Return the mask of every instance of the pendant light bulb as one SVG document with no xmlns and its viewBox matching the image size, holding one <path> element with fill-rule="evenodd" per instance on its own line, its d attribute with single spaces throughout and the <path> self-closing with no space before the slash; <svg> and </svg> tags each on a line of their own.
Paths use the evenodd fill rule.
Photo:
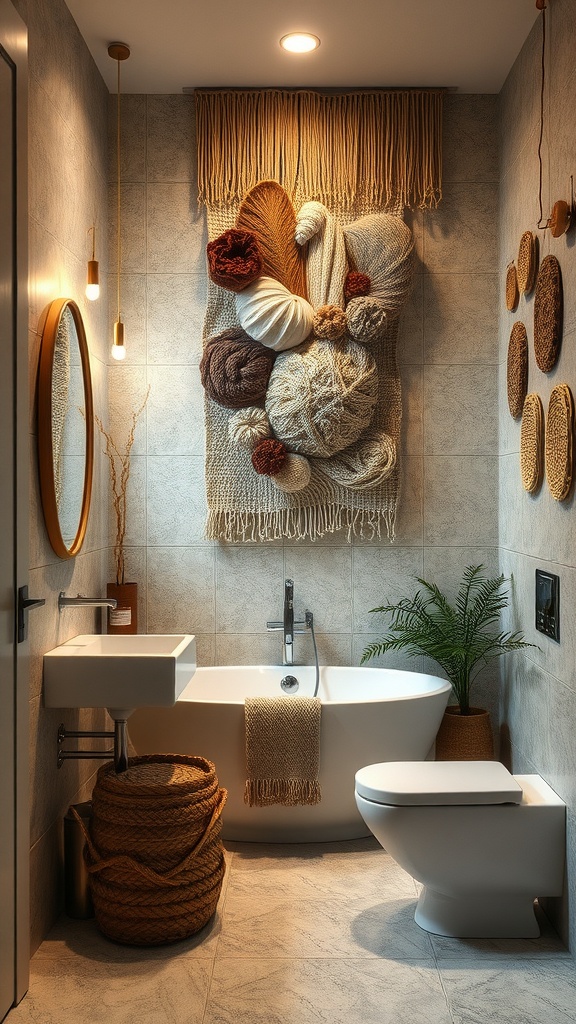
<svg viewBox="0 0 576 1024">
<path fill-rule="evenodd" d="M 126 351 L 124 343 L 124 323 L 119 319 L 114 323 L 114 338 L 111 353 L 112 356 L 115 360 L 120 361 L 124 360 L 126 356 Z"/>
<path fill-rule="evenodd" d="M 98 299 L 100 294 L 99 277 L 99 266 L 98 262 L 95 258 L 95 224 L 88 230 L 92 232 L 92 258 L 88 261 L 87 272 L 87 282 L 85 292 L 87 298 L 91 301 Z"/>
<path fill-rule="evenodd" d="M 114 327 L 114 338 L 111 353 L 112 357 L 118 361 L 125 360 L 126 352 L 124 341 L 124 325 L 121 320 L 120 310 L 121 302 L 121 122 L 120 118 L 121 110 L 120 102 L 121 94 L 120 71 L 121 62 L 127 59 L 130 55 L 130 48 L 124 43 L 117 42 L 109 44 L 108 53 L 111 58 L 117 62 L 117 128 L 116 151 L 117 186 L 117 221 L 116 225 L 117 245 L 117 317 Z"/>
</svg>

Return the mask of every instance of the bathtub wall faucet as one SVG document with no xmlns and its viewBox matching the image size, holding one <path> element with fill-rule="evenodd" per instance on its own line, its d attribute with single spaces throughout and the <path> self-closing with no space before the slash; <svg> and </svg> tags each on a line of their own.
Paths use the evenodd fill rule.
<svg viewBox="0 0 576 1024">
<path fill-rule="evenodd" d="M 266 626 L 268 631 L 283 631 L 283 665 L 294 665 L 293 654 L 294 635 L 303 633 L 313 628 L 313 614 L 309 611 L 305 610 L 305 619 L 301 621 L 294 621 L 293 598 L 293 580 L 286 579 L 284 585 L 283 621 L 267 621 Z"/>
</svg>

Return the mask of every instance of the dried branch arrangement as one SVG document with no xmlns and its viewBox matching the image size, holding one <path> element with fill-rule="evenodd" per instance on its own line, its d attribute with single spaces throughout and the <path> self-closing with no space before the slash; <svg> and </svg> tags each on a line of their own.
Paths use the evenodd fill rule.
<svg viewBox="0 0 576 1024">
<path fill-rule="evenodd" d="M 150 392 L 150 384 L 139 408 L 131 413 L 131 425 L 128 437 L 122 450 L 118 447 L 111 434 L 104 426 L 100 418 L 95 414 L 95 421 L 106 443 L 104 451 L 109 460 L 112 501 L 116 520 L 116 533 L 114 549 L 116 582 L 123 585 L 125 568 L 124 559 L 124 542 L 126 530 L 127 488 L 130 475 L 130 462 L 131 452 L 134 442 L 137 422 L 147 403 Z"/>
</svg>

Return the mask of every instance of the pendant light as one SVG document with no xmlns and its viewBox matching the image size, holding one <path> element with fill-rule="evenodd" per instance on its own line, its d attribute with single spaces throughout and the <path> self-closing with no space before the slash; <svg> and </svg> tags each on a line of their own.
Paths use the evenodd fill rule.
<svg viewBox="0 0 576 1024">
<path fill-rule="evenodd" d="M 87 232 L 92 232 L 92 258 L 88 261 L 87 272 L 87 280 L 85 292 L 86 296 L 89 300 L 93 301 L 99 298 L 100 291 L 99 280 L 99 266 L 98 262 L 95 258 L 95 223 Z"/>
<path fill-rule="evenodd" d="M 121 304 L 120 300 L 121 282 L 121 197 L 120 150 L 121 131 L 120 104 L 121 100 L 120 79 L 120 68 L 121 62 L 130 56 L 130 49 L 125 43 L 115 42 L 108 45 L 108 53 L 111 58 L 117 61 L 117 150 L 116 154 L 117 174 L 117 316 L 114 325 L 114 335 L 111 353 L 115 360 L 123 360 L 126 354 L 124 332 L 124 324 L 121 318 Z"/>
</svg>

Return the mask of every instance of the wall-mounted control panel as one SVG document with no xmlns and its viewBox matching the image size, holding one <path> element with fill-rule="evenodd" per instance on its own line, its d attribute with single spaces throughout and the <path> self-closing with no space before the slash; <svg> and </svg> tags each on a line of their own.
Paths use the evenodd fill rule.
<svg viewBox="0 0 576 1024">
<path fill-rule="evenodd" d="M 560 583 L 559 576 L 542 570 L 536 569 L 535 574 L 535 607 L 536 611 L 535 624 L 537 630 L 559 642 L 560 638 Z"/>
</svg>

